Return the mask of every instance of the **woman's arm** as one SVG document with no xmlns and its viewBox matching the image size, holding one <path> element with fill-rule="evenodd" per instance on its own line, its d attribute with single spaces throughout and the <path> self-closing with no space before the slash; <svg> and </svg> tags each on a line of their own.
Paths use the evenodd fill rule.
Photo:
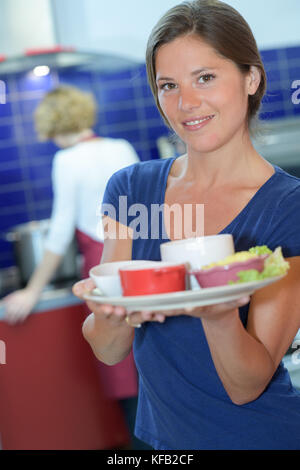
<svg viewBox="0 0 300 470">
<path fill-rule="evenodd" d="M 59 265 L 62 259 L 62 255 L 59 255 L 48 250 L 46 250 L 40 263 L 33 273 L 26 287 L 26 288 L 18 290 L 10 294 L 3 299 L 5 310 L 5 319 L 10 323 L 14 323 L 24 320 L 32 310 L 37 302 L 43 289 L 51 279 Z"/>
<path fill-rule="evenodd" d="M 127 312 L 125 308 L 106 305 L 88 301 L 87 305 L 92 312 L 86 319 L 83 325 L 82 331 L 85 338 L 90 345 L 97 358 L 108 365 L 113 365 L 123 360 L 129 353 L 131 349 L 134 336 L 134 328 L 126 322 Z M 108 217 L 103 217 L 105 234 L 104 247 L 101 262 L 110 262 L 131 260 L 132 256 L 132 232 L 130 233 L 129 228 L 119 223 L 114 221 Z M 73 293 L 77 296 L 83 299 L 84 294 L 89 292 L 95 288 L 94 282 L 90 279 L 86 279 L 75 284 L 73 288 Z M 150 312 L 138 312 L 138 321 L 131 322 L 131 324 L 153 321 L 164 322 L 164 316 L 157 313 L 153 314 Z M 122 233 L 122 238 L 118 235 Z"/>
<path fill-rule="evenodd" d="M 111 305 L 106 305 L 88 301 L 87 304 L 92 313 L 85 319 L 82 329 L 83 335 L 91 347 L 96 357 L 101 361 L 109 365 L 113 365 L 123 360 L 129 353 L 131 349 L 134 336 L 134 328 L 130 327 L 126 321 L 126 309 L 122 307 L 115 307 Z M 104 246 L 101 262 L 110 262 L 126 260 L 131 260 L 132 250 L 132 238 L 127 227 L 107 217 L 103 217 L 103 222 L 105 235 Z M 73 291 L 76 296 L 82 298 L 85 293 L 93 289 L 95 285 L 91 279 L 88 279 L 74 284 Z M 128 234 L 122 240 L 119 236 L 119 233 Z"/>
<path fill-rule="evenodd" d="M 300 268 L 300 257 L 289 258 L 290 268 L 287 276 L 281 280 L 254 293 L 251 299 L 249 311 L 247 329 L 243 327 L 236 309 L 219 316 L 199 311 L 193 315 L 201 317 L 206 336 L 217 372 L 231 400 L 238 406 L 254 400 L 263 392 L 271 379 L 284 355 L 295 337 L 300 326 L 300 301 L 299 290 Z"/>
<path fill-rule="evenodd" d="M 184 310 L 160 311 L 160 315 L 173 316 L 185 314 L 201 319 L 215 367 L 221 381 L 232 402 L 239 406 L 254 400 L 263 392 L 274 374 L 281 360 L 291 344 L 300 327 L 300 299 L 299 290 L 300 268 L 300 257 L 289 258 L 290 269 L 286 277 L 271 285 L 257 291 L 252 295 L 249 311 L 247 329 L 244 328 L 239 316 L 238 306 L 246 305 L 250 299 L 240 299 L 236 301 Z M 138 312 L 132 315 L 132 322 L 138 322 L 142 319 Z"/>
<path fill-rule="evenodd" d="M 50 226 L 45 243 L 45 249 L 42 260 L 33 273 L 26 287 L 9 295 L 4 299 L 6 320 L 11 323 L 15 323 L 24 320 L 32 310 L 37 302 L 43 289 L 51 279 L 60 263 L 74 234 L 77 205 L 77 193 L 76 189 L 77 181 L 72 171 L 72 167 L 62 152 L 58 152 L 54 158 L 52 173 L 52 181 L 54 197 Z"/>
</svg>

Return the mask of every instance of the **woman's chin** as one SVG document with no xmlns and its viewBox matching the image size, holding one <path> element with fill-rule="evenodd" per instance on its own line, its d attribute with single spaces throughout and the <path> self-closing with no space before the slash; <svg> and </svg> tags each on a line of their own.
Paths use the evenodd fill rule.
<svg viewBox="0 0 300 470">
<path fill-rule="evenodd" d="M 199 142 L 187 143 L 187 147 L 189 155 L 190 154 L 194 153 L 201 154 L 208 154 L 218 150 L 223 144 L 215 139 L 212 141 L 213 140 L 205 141 L 201 140 L 201 142 Z"/>
</svg>

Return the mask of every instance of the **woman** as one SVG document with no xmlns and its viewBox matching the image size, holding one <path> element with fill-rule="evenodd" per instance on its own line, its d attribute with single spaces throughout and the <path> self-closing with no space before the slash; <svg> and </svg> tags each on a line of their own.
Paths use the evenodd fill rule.
<svg viewBox="0 0 300 470">
<path fill-rule="evenodd" d="M 145 204 L 149 209 L 151 204 L 204 204 L 204 235 L 232 233 L 237 251 L 264 244 L 273 249 L 280 245 L 290 264 L 289 274 L 280 281 L 237 301 L 185 311 L 136 312 L 128 318 L 124 308 L 87 303 L 94 313 L 87 318 L 83 326 L 83 333 L 98 358 L 108 364 L 114 364 L 126 357 L 133 345 L 139 376 L 139 403 L 135 430 L 137 436 L 157 449 L 300 449 L 300 440 L 297 423 L 300 417 L 300 395 L 292 387 L 288 373 L 280 361 L 296 335 L 300 324 L 298 282 L 300 271 L 300 241 L 299 237 L 300 181 L 267 161 L 254 150 L 250 137 L 250 126 L 258 111 L 266 86 L 266 76 L 256 43 L 249 26 L 236 10 L 222 2 L 209 0 L 197 0 L 184 2 L 168 11 L 152 31 L 147 48 L 147 66 L 149 81 L 159 109 L 168 124 L 186 144 L 187 154 L 177 158 L 138 164 L 118 172 L 111 178 L 103 200 L 118 207 L 118 196 L 128 194 L 128 206 L 136 202 Z M 106 239 L 104 246 L 103 260 L 110 261 L 121 259 L 160 259 L 159 244 L 167 240 L 136 239 L 128 228 L 128 240 Z M 74 292 L 79 296 L 94 286 L 90 279 L 74 285 Z M 174 222 L 167 236 L 172 240 L 177 228 Z"/>
<path fill-rule="evenodd" d="M 52 278 L 75 233 L 79 249 L 83 255 L 82 278 L 87 277 L 91 268 L 100 262 L 103 248 L 104 235 L 102 225 L 99 221 L 99 208 L 107 182 L 112 174 L 119 169 L 140 161 L 132 145 L 122 139 L 103 138 L 95 134 L 92 129 L 95 123 L 97 105 L 92 95 L 70 86 L 61 86 L 45 94 L 35 113 L 35 124 L 40 140 L 52 140 L 61 150 L 56 153 L 53 163 L 53 187 L 54 197 L 50 228 L 46 243 L 43 259 L 32 275 L 26 287 L 9 295 L 4 299 L 6 320 L 12 324 L 24 321 L 36 304 L 43 289 Z M 119 408 L 119 399 L 129 419 L 136 409 L 137 391 L 137 375 L 132 354 L 119 364 L 111 368 L 100 362 L 98 363 L 102 392 L 112 401 L 104 416 L 103 422 L 110 419 L 110 409 L 114 407 Z M 109 434 L 116 431 L 110 429 L 107 425 L 107 442 L 114 442 L 114 437 Z"/>
<path fill-rule="evenodd" d="M 70 86 L 61 86 L 47 93 L 35 111 L 35 126 L 41 141 L 52 140 L 61 150 L 57 152 L 54 158 L 52 176 L 54 197 L 50 231 L 46 241 L 45 250 L 45 255 L 40 265 L 32 275 L 25 289 L 20 290 L 10 295 L 5 298 L 6 314 L 7 320 L 12 323 L 24 320 L 32 310 L 38 300 L 43 289 L 52 277 L 60 263 L 75 233 L 80 248 L 83 253 L 83 262 L 82 273 L 84 277 L 88 276 L 89 269 L 100 262 L 103 246 L 103 240 L 104 236 L 102 226 L 99 222 L 99 205 L 103 197 L 106 184 L 112 174 L 119 169 L 139 161 L 137 154 L 131 145 L 126 140 L 105 138 L 96 135 L 92 129 L 95 123 L 97 105 L 92 95 Z"/>
</svg>

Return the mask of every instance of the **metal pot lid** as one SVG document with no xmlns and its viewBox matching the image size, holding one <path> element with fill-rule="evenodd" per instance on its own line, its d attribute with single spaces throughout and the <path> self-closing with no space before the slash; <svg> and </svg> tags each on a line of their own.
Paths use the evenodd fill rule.
<svg viewBox="0 0 300 470">
<path fill-rule="evenodd" d="M 45 219 L 43 220 L 35 221 L 31 221 L 26 223 L 17 225 L 13 227 L 10 228 L 8 232 L 12 233 L 16 232 L 21 233 L 19 232 L 26 233 L 31 233 L 35 231 L 47 230 L 49 227 L 50 223 L 50 219 Z"/>
</svg>

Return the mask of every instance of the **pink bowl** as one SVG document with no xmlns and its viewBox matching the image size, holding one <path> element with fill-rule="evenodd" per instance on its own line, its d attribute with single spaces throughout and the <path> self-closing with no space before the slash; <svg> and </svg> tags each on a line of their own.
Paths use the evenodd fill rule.
<svg viewBox="0 0 300 470">
<path fill-rule="evenodd" d="M 238 281 L 239 279 L 237 275 L 240 271 L 254 269 L 260 272 L 262 272 L 264 268 L 264 261 L 268 255 L 264 255 L 241 262 L 237 262 L 222 266 L 218 266 L 207 269 L 189 271 L 189 273 L 195 276 L 197 280 L 199 285 L 203 288 L 210 287 L 214 287 L 223 285 L 227 285 L 229 281 Z"/>
</svg>

